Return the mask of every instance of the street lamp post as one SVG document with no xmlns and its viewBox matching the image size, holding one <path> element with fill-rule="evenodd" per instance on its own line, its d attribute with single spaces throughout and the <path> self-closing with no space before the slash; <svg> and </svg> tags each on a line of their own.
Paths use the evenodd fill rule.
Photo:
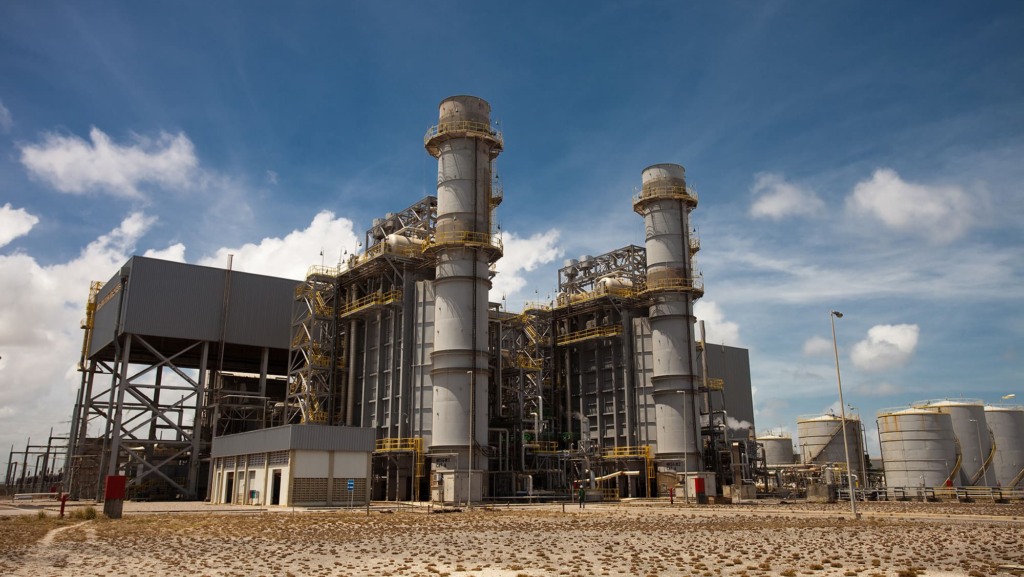
<svg viewBox="0 0 1024 577">
<path fill-rule="evenodd" d="M 983 449 L 982 438 L 980 434 L 980 425 L 978 420 L 974 419 L 970 419 L 970 421 L 976 424 L 976 434 L 978 438 L 978 445 L 979 453 L 978 457 L 980 466 L 984 477 L 985 486 L 989 486 L 987 475 L 987 467 L 986 467 Z"/>
<path fill-rule="evenodd" d="M 832 310 L 830 313 L 830 319 L 833 339 L 837 378 L 841 415 L 841 422 L 843 434 L 844 447 L 844 451 L 848 476 L 848 484 L 850 495 L 851 509 L 854 519 L 859 519 L 860 515 L 857 511 L 856 504 L 856 499 L 849 456 L 847 428 L 845 412 L 845 405 L 843 397 L 839 364 L 838 351 L 835 328 L 835 319 L 844 316 L 841 312 Z"/>
</svg>

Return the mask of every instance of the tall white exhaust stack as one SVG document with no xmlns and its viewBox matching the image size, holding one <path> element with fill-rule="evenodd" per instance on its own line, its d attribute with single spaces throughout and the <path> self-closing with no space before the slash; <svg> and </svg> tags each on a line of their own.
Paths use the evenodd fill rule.
<svg viewBox="0 0 1024 577">
<path fill-rule="evenodd" d="M 492 162 L 502 150 L 501 134 L 491 128 L 489 103 L 474 96 L 454 96 L 441 101 L 439 123 L 428 132 L 425 141 L 426 150 L 438 160 L 437 198 L 438 202 L 435 237 L 427 246 L 436 254 L 434 350 L 432 354 L 433 418 L 431 453 L 447 457 L 435 460 L 435 471 L 444 479 L 442 500 L 479 501 L 485 490 L 487 460 L 481 456 L 480 447 L 487 445 L 489 359 L 488 340 L 488 319 L 489 265 L 501 256 L 500 240 L 492 232 Z"/>
<path fill-rule="evenodd" d="M 652 382 L 657 434 L 656 460 L 674 470 L 701 471 L 698 447 L 700 430 L 695 409 L 699 381 L 694 329 L 693 301 L 703 295 L 703 286 L 693 269 L 691 245 L 695 251 L 697 244 L 690 242 L 689 214 L 697 205 L 696 193 L 686 184 L 684 167 L 676 164 L 657 164 L 642 170 L 642 190 L 634 200 L 634 210 L 644 217 L 646 237 L 647 279 L 646 289 L 652 300 L 649 312 L 653 358 Z"/>
</svg>

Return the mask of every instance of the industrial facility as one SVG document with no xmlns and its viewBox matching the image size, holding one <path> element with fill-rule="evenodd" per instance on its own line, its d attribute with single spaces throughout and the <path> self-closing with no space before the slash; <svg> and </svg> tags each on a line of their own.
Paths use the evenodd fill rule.
<svg viewBox="0 0 1024 577">
<path fill-rule="evenodd" d="M 504 249 L 496 212 L 505 199 L 495 164 L 506 143 L 491 122 L 489 103 L 471 95 L 442 100 L 438 120 L 426 133 L 423 146 L 437 162 L 437 192 L 371 221 L 358 254 L 345 255 L 336 266 L 312 265 L 303 282 L 235 271 L 230 259 L 222 269 L 134 256 L 106 282 L 93 283 L 88 294 L 80 365 L 81 383 L 65 444 L 65 470 L 60 481 L 73 498 L 102 500 L 107 478 L 124 476 L 131 499 L 205 499 L 215 503 L 349 506 L 377 500 L 473 503 L 491 500 L 618 499 L 673 495 L 743 499 L 764 495 L 810 494 L 809 486 L 844 487 L 862 498 L 896 498 L 908 488 L 1024 488 L 1024 408 L 965 399 L 925 401 L 877 415 L 882 464 L 869 462 L 865 428 L 858 414 L 804 416 L 797 419 L 797 446 L 787 433 L 756 436 L 748 351 L 705 342 L 703 326 L 694 317 L 694 304 L 705 292 L 695 258 L 701 247 L 690 220 L 699 198 L 679 164 L 655 164 L 640 171 L 637 190 L 622 202 L 644 221 L 645 243 L 566 260 L 557 273 L 557 295 L 514 311 L 488 299 L 492 279 Z M 43 465 L 56 461 L 50 438 Z"/>
<path fill-rule="evenodd" d="M 958 398 L 915 402 L 908 408 L 882 410 L 878 415 L 878 429 L 887 482 L 890 486 L 911 487 L 994 487 L 1012 489 L 1024 487 L 1024 406 L 1006 405 L 986 405 L 982 400 Z"/>
<path fill-rule="evenodd" d="M 701 247 L 689 220 L 698 198 L 681 165 L 659 163 L 642 170 L 631 207 L 644 222 L 647 243 L 566 261 L 558 273 L 558 295 L 512 312 L 488 300 L 495 263 L 504 253 L 496 212 L 505 195 L 495 176 L 495 161 L 504 148 L 503 136 L 491 125 L 489 103 L 468 95 L 443 100 L 438 122 L 428 130 L 423 145 L 438 164 L 437 193 L 372 221 L 361 252 L 333 266 L 311 266 L 304 282 L 206 267 L 133 256 L 111 280 L 90 287 L 81 364 L 82 380 L 68 443 L 67 486 L 74 497 L 100 499 L 107 475 L 126 475 L 130 494 L 142 498 L 180 498 L 268 504 L 338 504 L 358 492 L 358 499 L 475 502 L 496 498 L 555 498 L 583 489 L 591 500 L 664 495 L 686 481 L 699 493 L 751 488 L 763 465 L 754 436 L 748 351 L 702 342 L 692 309 L 705 290 L 693 257 Z"/>
<path fill-rule="evenodd" d="M 914 402 L 910 406 L 881 410 L 876 421 L 882 463 L 871 463 L 867 454 L 867 434 L 859 415 L 847 413 L 844 418 L 831 414 L 803 416 L 797 419 L 798 446 L 788 434 L 767 434 L 756 437 L 762 448 L 769 485 L 806 491 L 808 486 L 817 483 L 846 487 L 852 478 L 855 489 L 862 495 L 890 499 L 914 495 L 967 495 L 980 492 L 998 499 L 1002 494 L 1020 496 L 1019 490 L 1024 488 L 1024 406 L 1007 404 L 985 404 L 981 399 L 952 398 Z M 843 422 L 849 450 L 844 449 Z"/>
</svg>

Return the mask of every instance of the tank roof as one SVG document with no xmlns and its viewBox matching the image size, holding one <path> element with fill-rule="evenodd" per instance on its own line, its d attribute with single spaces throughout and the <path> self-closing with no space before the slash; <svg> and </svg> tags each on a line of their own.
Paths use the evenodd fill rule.
<svg viewBox="0 0 1024 577">
<path fill-rule="evenodd" d="M 808 415 L 804 415 L 797 417 L 797 423 L 806 422 L 818 422 L 839 421 L 843 419 L 840 415 L 828 414 L 812 414 Z M 855 413 L 847 413 L 845 417 L 847 421 L 855 420 L 859 421 L 860 419 L 859 415 Z"/>
<path fill-rule="evenodd" d="M 986 412 L 1024 412 L 1024 405 L 1014 404 L 991 404 L 983 406 Z"/>
<path fill-rule="evenodd" d="M 936 407 L 922 406 L 915 406 L 911 407 L 898 407 L 882 409 L 878 411 L 877 416 L 880 417 L 898 415 L 931 414 L 929 415 L 941 414 Z"/>
<path fill-rule="evenodd" d="M 918 401 L 911 404 L 911 406 L 915 407 L 930 406 L 936 407 L 971 406 L 983 406 L 984 402 L 980 399 L 968 398 L 946 398 L 944 399 L 938 399 Z"/>
</svg>

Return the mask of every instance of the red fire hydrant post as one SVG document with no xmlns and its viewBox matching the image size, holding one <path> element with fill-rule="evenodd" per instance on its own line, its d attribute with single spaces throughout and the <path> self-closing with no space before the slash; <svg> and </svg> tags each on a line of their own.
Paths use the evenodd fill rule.
<svg viewBox="0 0 1024 577">
<path fill-rule="evenodd" d="M 66 502 L 69 497 L 69 493 L 62 493 L 60 499 L 60 512 L 59 517 L 64 519 L 65 513 L 65 508 Z"/>
</svg>

